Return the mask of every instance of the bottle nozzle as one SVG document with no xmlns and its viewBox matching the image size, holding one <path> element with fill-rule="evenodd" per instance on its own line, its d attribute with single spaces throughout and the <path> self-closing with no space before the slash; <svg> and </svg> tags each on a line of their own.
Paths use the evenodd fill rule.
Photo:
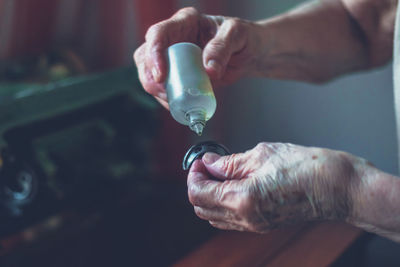
<svg viewBox="0 0 400 267">
<path fill-rule="evenodd" d="M 192 131 L 196 132 L 197 136 L 201 136 L 206 122 L 205 116 L 205 112 L 200 110 L 195 110 L 187 113 L 187 115 L 186 115 L 189 122 L 189 126 Z"/>
<path fill-rule="evenodd" d="M 196 123 L 190 127 L 194 132 L 196 132 L 197 135 L 200 136 L 202 135 L 202 133 L 204 126 L 202 123 Z"/>
</svg>

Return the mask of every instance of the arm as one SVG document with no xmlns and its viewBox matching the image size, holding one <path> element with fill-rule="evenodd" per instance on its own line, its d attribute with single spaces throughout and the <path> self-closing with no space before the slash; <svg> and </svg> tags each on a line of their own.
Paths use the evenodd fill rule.
<svg viewBox="0 0 400 267">
<path fill-rule="evenodd" d="M 375 233 L 384 236 L 397 242 L 400 242 L 400 178 L 383 172 L 371 166 L 366 166 L 358 170 L 358 179 L 354 181 L 351 192 L 351 196 L 353 205 L 353 209 L 347 220 L 350 223 L 367 231 Z"/>
<path fill-rule="evenodd" d="M 390 60 L 392 52 L 394 21 L 397 1 L 387 0 L 380 1 L 370 0 L 323 0 L 310 2 L 282 15 L 257 23 L 262 26 L 264 47 L 266 48 L 261 59 L 259 74 L 263 76 L 285 79 L 292 79 L 319 82 L 328 80 L 342 74 L 378 66 L 383 64 Z"/>
<path fill-rule="evenodd" d="M 169 19 L 153 25 L 146 34 L 146 42 L 135 51 L 134 57 L 138 70 L 140 80 L 145 90 L 156 97 L 167 108 L 165 89 L 163 84 L 167 71 L 164 54 L 167 47 L 175 43 L 186 41 L 195 43 L 203 48 L 203 60 L 205 68 L 215 87 L 232 83 L 243 76 L 258 76 L 314 82 L 322 82 L 348 72 L 366 69 L 384 64 L 391 58 L 394 22 L 397 0 L 322 0 L 306 3 L 286 13 L 264 21 L 254 22 L 229 17 L 204 15 L 193 8 L 183 8 Z"/>
</svg>

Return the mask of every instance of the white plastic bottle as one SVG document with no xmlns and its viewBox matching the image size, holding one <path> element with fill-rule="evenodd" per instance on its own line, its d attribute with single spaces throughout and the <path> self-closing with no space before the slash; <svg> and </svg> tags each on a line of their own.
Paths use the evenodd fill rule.
<svg viewBox="0 0 400 267">
<path fill-rule="evenodd" d="M 202 51 L 196 44 L 184 42 L 185 43 L 177 43 L 169 47 L 167 51 L 168 67 L 168 73 L 166 81 L 166 89 L 170 112 L 174 119 L 180 123 L 188 126 L 200 136 L 206 123 L 213 115 L 216 109 L 216 101 L 210 80 L 204 68 L 202 61 Z"/>
</svg>

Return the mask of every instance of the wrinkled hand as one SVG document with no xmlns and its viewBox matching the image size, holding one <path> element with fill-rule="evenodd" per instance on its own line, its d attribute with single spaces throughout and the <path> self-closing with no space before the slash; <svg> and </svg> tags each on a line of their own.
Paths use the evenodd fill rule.
<svg viewBox="0 0 400 267">
<path fill-rule="evenodd" d="M 221 229 L 243 230 L 263 233 L 279 226 L 313 220 L 330 219 L 345 219 L 352 210 L 352 202 L 350 190 L 356 178 L 355 166 L 362 160 L 347 153 L 325 149 L 304 147 L 290 144 L 274 143 L 260 143 L 254 148 L 244 153 L 221 157 L 217 154 L 209 153 L 205 154 L 202 159 L 195 161 L 188 175 L 188 188 L 189 200 L 194 206 L 194 210 L 199 217 L 210 222 L 214 226 Z"/>
<path fill-rule="evenodd" d="M 260 44 L 256 29 L 257 25 L 248 21 L 228 17 L 218 16 L 212 16 L 201 14 L 194 8 L 185 8 L 180 10 L 169 19 L 158 23 L 150 27 L 146 34 L 145 41 L 134 53 L 134 59 L 138 69 L 139 74 L 139 78 L 145 90 L 157 98 L 164 107 L 168 107 L 166 100 L 167 99 L 163 83 L 167 74 L 167 65 L 165 55 L 166 48 L 175 43 L 180 42 L 191 42 L 196 44 L 203 48 L 203 60 L 205 68 L 210 77 L 214 87 L 231 83 L 252 70 L 256 65 L 255 60 L 260 57 L 259 48 Z"/>
</svg>

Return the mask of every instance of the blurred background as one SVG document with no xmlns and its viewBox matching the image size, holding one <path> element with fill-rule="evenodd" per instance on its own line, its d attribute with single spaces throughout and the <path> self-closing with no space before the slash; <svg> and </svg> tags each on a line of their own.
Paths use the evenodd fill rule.
<svg viewBox="0 0 400 267">
<path fill-rule="evenodd" d="M 148 203 L 164 200 L 161 196 L 179 203 L 181 200 L 178 196 L 185 197 L 185 173 L 180 170 L 182 157 L 190 145 L 202 140 L 212 139 L 224 144 L 234 152 L 240 152 L 254 147 L 259 142 L 289 142 L 308 146 L 328 147 L 333 149 L 343 150 L 365 158 L 372 162 L 380 169 L 397 175 L 397 146 L 393 105 L 392 64 L 365 73 L 358 73 L 337 79 L 322 86 L 268 79 L 244 79 L 226 88 L 216 90 L 218 108 L 215 116 L 210 122 L 203 137 L 196 137 L 187 128 L 178 124 L 170 117 L 169 113 L 152 105 L 144 107 L 135 102 L 139 110 L 121 111 L 121 114 L 141 114 L 145 117 L 121 121 L 121 125 L 134 124 L 133 130 L 142 125 L 147 127 L 142 136 L 152 136 L 148 141 L 135 141 L 149 145 L 140 148 L 150 152 L 146 159 L 150 163 L 145 177 L 151 175 L 155 181 L 152 184 L 141 185 L 158 197 L 150 199 Z M 78 74 L 92 77 L 94 87 L 107 81 L 111 83 L 114 76 L 91 76 L 94 73 L 105 73 L 122 67 L 132 70 L 132 52 L 142 43 L 147 28 L 154 23 L 169 17 L 183 6 L 193 6 L 208 14 L 234 16 L 255 21 L 277 15 L 305 1 L 300 0 L 272 1 L 247 0 L 0 0 L 0 72 L 3 74 L 1 82 L 37 82 L 32 75 L 27 79 L 16 74 L 29 72 L 19 71 L 29 61 L 35 71 L 44 59 L 48 73 L 56 71 L 58 62 L 54 63 L 54 58 L 62 58 L 61 64 L 71 61 L 76 62 L 69 69 L 68 78 Z M 399 260 L 400 246 L 384 239 L 373 237 L 369 239 L 365 254 L 368 260 L 364 266 L 389 266 Z M 156 263 L 165 265 L 212 234 L 207 225 L 200 222 L 192 214 L 186 199 L 182 209 L 187 211 L 185 221 L 198 225 L 198 236 L 190 242 L 175 237 L 176 247 L 171 243 L 171 251 L 165 251 L 166 256 Z M 4 229 L 4 236 L 9 237 L 2 246 L 8 247 L 7 266 L 14 266 L 19 253 L 14 252 L 21 237 L 12 236 Z M 143 247 L 150 247 L 154 243 L 170 242 L 171 236 L 149 240 L 144 246 L 136 227 L 130 237 L 142 243 Z M 62 209 L 49 208 L 49 212 L 39 218 L 29 218 L 28 223 L 12 230 L 17 233 L 47 216 L 56 214 Z M 108 220 L 103 221 L 104 226 L 91 234 L 96 237 L 96 231 L 106 231 L 107 227 L 117 227 Z M 186 225 L 178 218 L 167 225 L 177 225 L 174 229 L 182 229 Z M 50 119 L 59 115 L 41 116 L 47 120 L 29 130 L 48 125 Z M 97 110 L 120 106 L 119 100 L 115 103 L 104 103 Z M 150 226 L 141 221 L 140 226 L 149 230 L 159 227 L 159 223 L 155 221 Z M 158 189 L 173 187 L 169 191 L 171 194 L 160 195 Z M 21 136 L 17 130 L 7 129 L 8 136 Z M 85 259 L 80 259 L 80 265 L 67 264 L 59 266 L 85 266 Z M 127 256 L 118 250 L 110 254 L 124 258 Z M 137 223 L 137 217 L 130 217 L 129 222 Z M 133 207 L 148 215 L 143 207 Z M 145 250 L 136 245 L 138 255 Z M 165 214 L 154 217 L 162 221 Z M 15 150 L 21 151 L 20 145 L 14 145 Z M 7 140 L 10 143 L 17 138 L 9 137 Z M 112 243 L 113 237 L 107 236 L 107 240 Z M 126 237 L 123 242 L 129 243 L 131 241 Z M 108 251 L 110 246 L 106 246 L 101 249 Z M 74 90 L 80 90 L 79 82 Z M 125 215 L 116 214 L 125 220 Z M 72 240 L 70 246 L 77 246 Z M 187 231 L 189 234 L 192 230 L 190 227 Z M 123 236 L 125 231 L 117 234 Z M 19 139 L 13 142 L 20 144 Z"/>
</svg>

